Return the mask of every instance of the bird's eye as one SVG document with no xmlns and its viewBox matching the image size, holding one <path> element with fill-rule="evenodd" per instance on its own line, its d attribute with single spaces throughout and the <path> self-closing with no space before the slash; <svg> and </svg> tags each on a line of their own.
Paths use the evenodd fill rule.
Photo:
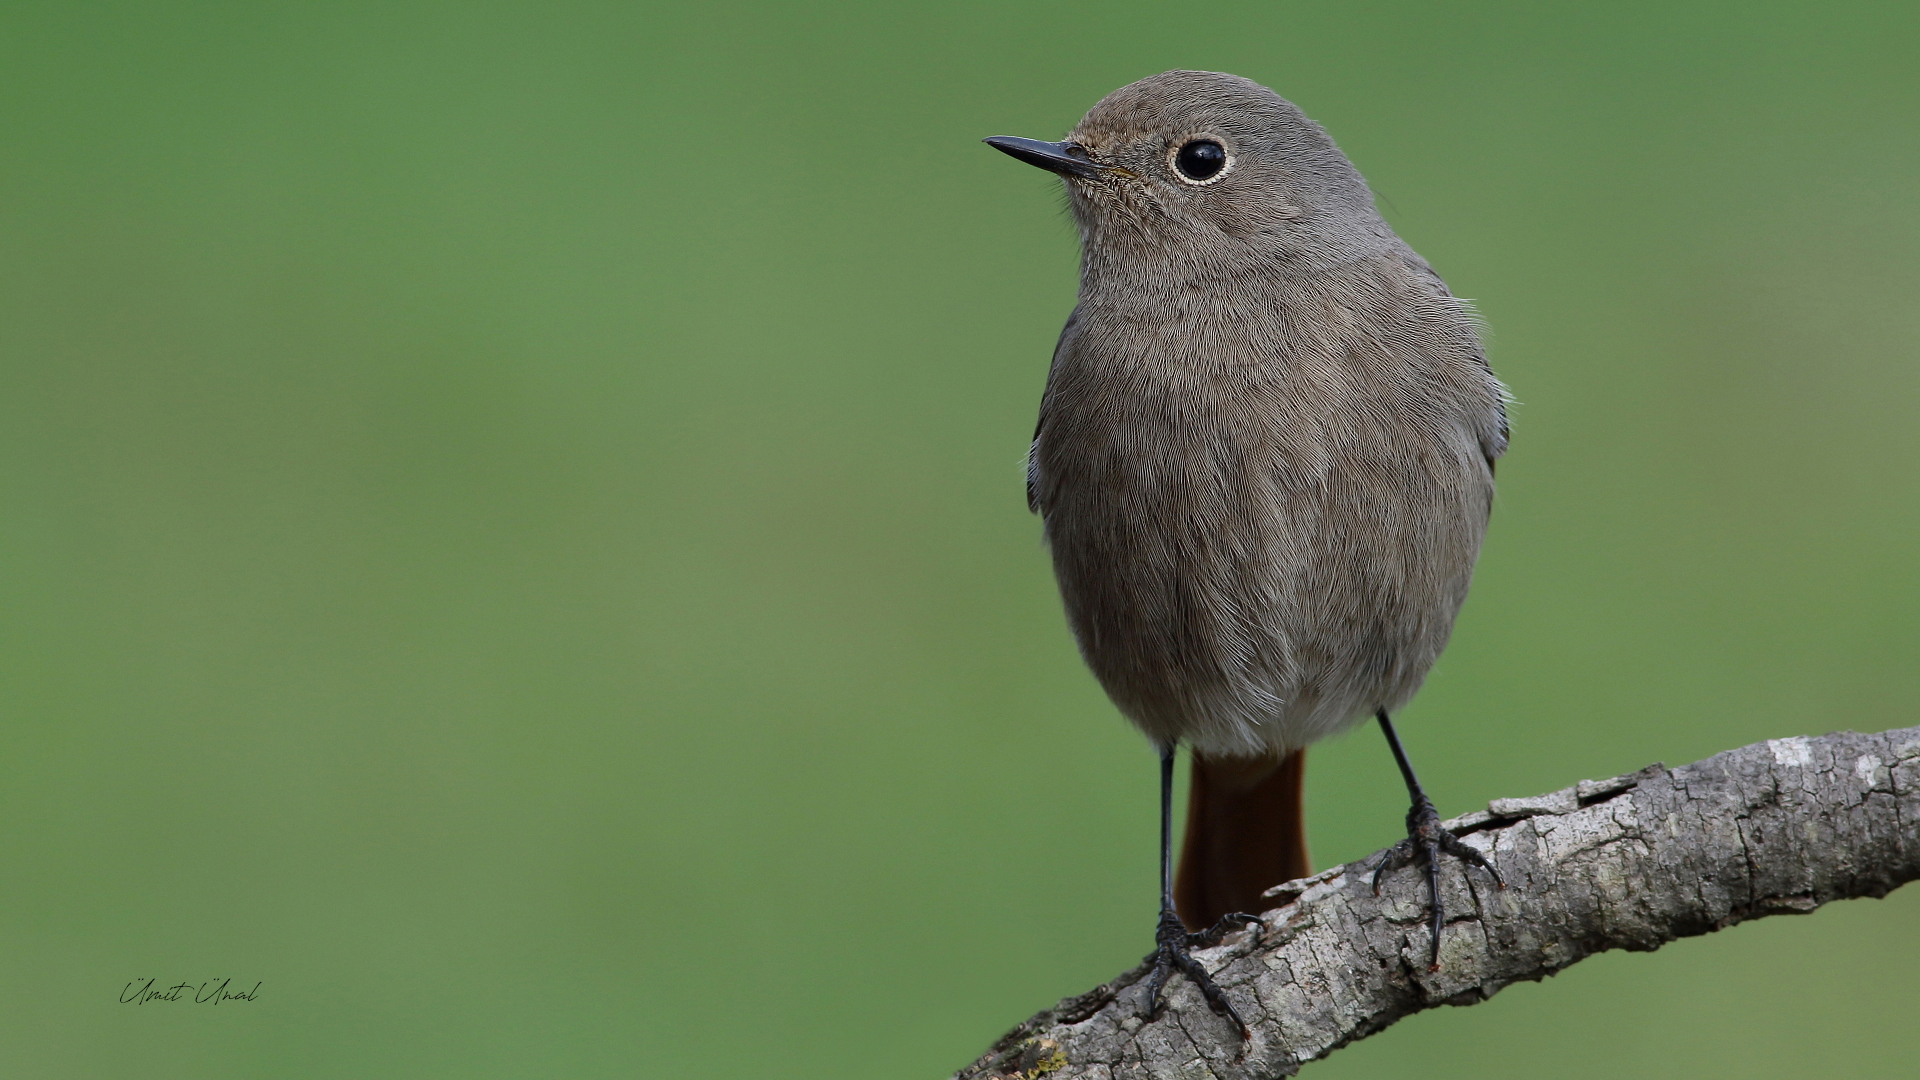
<svg viewBox="0 0 1920 1080">
<path fill-rule="evenodd" d="M 1187 142 L 1178 149 L 1174 156 L 1174 167 L 1183 179 L 1193 183 L 1205 183 L 1219 176 L 1227 166 L 1229 160 L 1226 150 L 1217 142 L 1210 139 L 1196 139 Z"/>
</svg>

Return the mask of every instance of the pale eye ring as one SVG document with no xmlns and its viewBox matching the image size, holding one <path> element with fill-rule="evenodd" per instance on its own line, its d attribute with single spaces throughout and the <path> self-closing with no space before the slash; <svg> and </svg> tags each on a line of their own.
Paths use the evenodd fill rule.
<svg viewBox="0 0 1920 1080">
<path fill-rule="evenodd" d="M 1168 161 L 1170 169 L 1183 183 L 1195 186 L 1204 186 L 1218 181 L 1232 169 L 1235 159 L 1218 138 L 1202 135 L 1187 139 L 1170 151 Z"/>
</svg>

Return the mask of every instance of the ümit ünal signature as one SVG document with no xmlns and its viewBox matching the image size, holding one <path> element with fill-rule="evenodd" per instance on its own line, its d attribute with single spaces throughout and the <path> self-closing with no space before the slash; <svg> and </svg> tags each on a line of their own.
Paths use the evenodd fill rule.
<svg viewBox="0 0 1920 1080">
<path fill-rule="evenodd" d="M 248 991 L 231 990 L 232 979 L 217 979 L 195 984 L 184 982 L 165 988 L 155 988 L 156 979 L 148 978 L 143 984 L 137 979 L 125 984 L 119 998 L 120 1003 L 143 1004 L 152 1001 L 178 1002 L 188 1000 L 198 1004 L 217 1004 L 227 1001 L 257 1001 L 261 981 Z"/>
</svg>

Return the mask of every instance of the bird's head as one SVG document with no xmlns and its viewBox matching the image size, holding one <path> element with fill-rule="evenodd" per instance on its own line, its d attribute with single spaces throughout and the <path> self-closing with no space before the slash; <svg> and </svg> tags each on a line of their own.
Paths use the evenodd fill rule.
<svg viewBox="0 0 1920 1080">
<path fill-rule="evenodd" d="M 1392 235 L 1376 214 L 1367 184 L 1320 127 L 1276 93 L 1247 79 L 1219 73 L 1176 70 L 1137 81 L 1105 96 L 1060 143 L 996 135 L 984 141 L 1009 155 L 1062 176 L 1089 258 L 1218 261 L 1277 260 L 1305 265 L 1347 261 L 1381 249 Z"/>
</svg>

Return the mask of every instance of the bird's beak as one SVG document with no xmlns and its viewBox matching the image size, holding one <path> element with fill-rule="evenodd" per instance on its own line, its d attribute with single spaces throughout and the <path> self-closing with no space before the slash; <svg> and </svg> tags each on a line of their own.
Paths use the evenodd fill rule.
<svg viewBox="0 0 1920 1080">
<path fill-rule="evenodd" d="M 987 144 L 1021 161 L 1059 174 L 1091 178 L 1113 173 L 1125 173 L 1123 169 L 1093 161 L 1084 148 L 1072 142 L 1049 142 L 1010 136 L 995 136 L 982 140 Z"/>
</svg>

